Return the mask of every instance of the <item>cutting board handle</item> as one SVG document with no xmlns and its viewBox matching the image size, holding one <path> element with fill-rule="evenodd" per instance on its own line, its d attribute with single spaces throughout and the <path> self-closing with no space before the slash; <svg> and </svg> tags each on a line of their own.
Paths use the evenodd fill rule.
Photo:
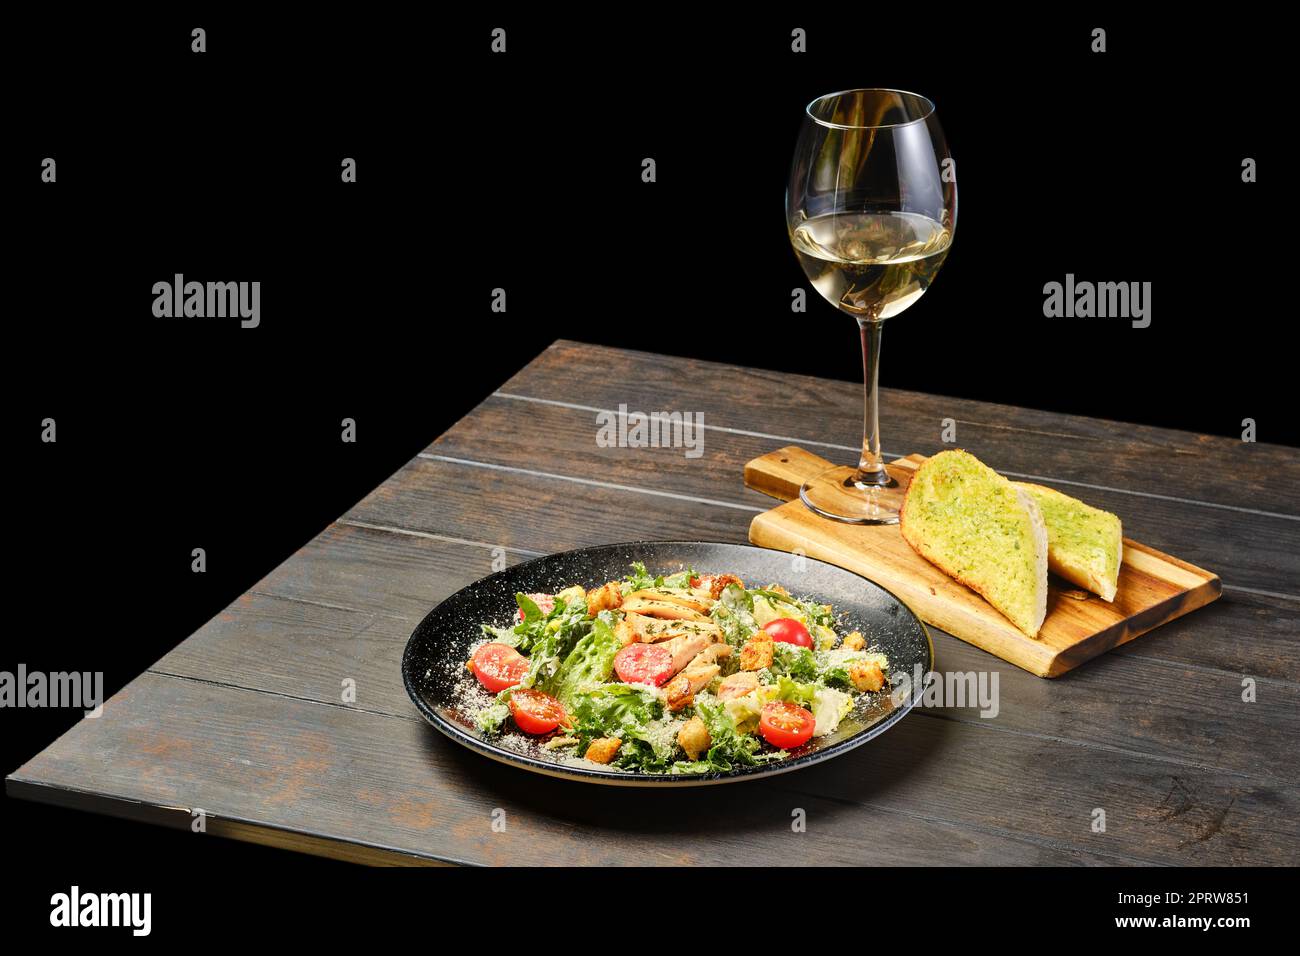
<svg viewBox="0 0 1300 956">
<path fill-rule="evenodd" d="M 834 466 L 833 463 L 796 446 L 786 446 L 778 450 L 753 459 L 744 466 L 744 482 L 747 487 L 780 500 L 788 501 L 797 498 L 804 481 Z"/>
</svg>

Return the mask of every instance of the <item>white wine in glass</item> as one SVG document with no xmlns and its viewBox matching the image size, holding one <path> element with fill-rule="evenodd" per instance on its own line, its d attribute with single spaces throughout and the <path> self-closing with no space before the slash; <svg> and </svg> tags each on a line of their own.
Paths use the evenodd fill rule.
<svg viewBox="0 0 1300 956">
<path fill-rule="evenodd" d="M 787 220 L 791 244 L 808 279 L 821 297 L 858 321 L 864 366 L 864 421 L 862 451 L 858 466 L 832 469 L 804 483 L 800 496 L 807 507 L 826 517 L 853 523 L 896 523 L 902 497 L 881 456 L 878 420 L 878 368 L 883 323 L 915 303 L 930 285 L 946 257 L 956 226 L 956 173 L 930 100 L 897 90 L 861 89 L 821 96 L 808 105 L 787 191 Z"/>
</svg>

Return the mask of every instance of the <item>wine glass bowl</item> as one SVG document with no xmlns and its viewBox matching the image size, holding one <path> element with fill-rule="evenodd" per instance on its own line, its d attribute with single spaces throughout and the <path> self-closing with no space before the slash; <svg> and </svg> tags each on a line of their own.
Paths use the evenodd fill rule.
<svg viewBox="0 0 1300 956">
<path fill-rule="evenodd" d="M 804 483 L 800 497 L 811 510 L 835 520 L 869 524 L 897 522 L 903 489 L 888 470 L 881 455 L 878 420 L 878 369 L 883 322 L 911 307 L 929 287 L 947 255 L 956 226 L 957 198 L 955 168 L 931 101 L 911 92 L 883 89 L 856 89 L 821 96 L 808 104 L 795 153 L 786 200 L 788 234 L 799 263 L 819 296 L 858 321 L 864 366 L 864 421 L 862 450 L 857 468 L 835 468 Z"/>
</svg>

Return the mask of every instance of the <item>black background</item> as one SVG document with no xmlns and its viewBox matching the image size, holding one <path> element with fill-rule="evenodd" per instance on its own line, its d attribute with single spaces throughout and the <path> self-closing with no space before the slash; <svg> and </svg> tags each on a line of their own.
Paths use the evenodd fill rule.
<svg viewBox="0 0 1300 956">
<path fill-rule="evenodd" d="M 205 12 L 142 20 L 72 17 L 9 24 L 4 194 L 8 235 L 5 438 L 17 452 L 10 500 L 11 609 L 19 611 L 0 652 L 0 670 L 104 670 L 110 695 L 203 623 L 437 436 L 553 340 L 563 337 L 851 380 L 861 375 L 855 328 L 813 295 L 806 316 L 790 315 L 790 290 L 805 283 L 782 228 L 785 181 L 804 104 L 822 92 L 870 84 L 916 90 L 934 99 L 958 165 L 960 206 L 954 249 L 928 296 L 886 329 L 882 384 L 1236 437 L 1253 417 L 1261 440 L 1297 445 L 1285 283 L 1286 176 L 1275 146 L 1284 108 L 1272 72 L 1285 63 L 1278 24 L 1138 20 L 1115 12 L 1051 15 L 1010 10 L 960 19 L 933 8 L 859 8 L 853 18 L 756 8 L 628 8 L 593 16 L 506 14 L 232 20 Z M 48 892 L 96 877 L 162 891 L 160 874 L 179 870 L 196 880 L 233 869 L 279 887 L 355 884 L 350 867 L 4 799 L 2 838 L 33 875 L 22 921 L 46 919 Z M 199 280 L 261 280 L 262 325 L 153 319 L 151 285 L 179 272 Z M 1044 319 L 1042 285 L 1070 272 L 1082 279 L 1153 282 L 1153 323 Z M 71 711 L 0 712 L 4 772 L 11 772 L 76 720 Z M 508 28 L 508 54 L 489 53 L 489 30 Z M 358 184 L 339 183 L 341 157 L 357 159 Z M 1240 182 L 1244 156 L 1259 160 L 1261 183 Z M 1108 28 L 1108 53 L 1089 52 L 1092 27 Z M 191 27 L 208 29 L 208 53 L 190 53 Z M 808 29 L 808 54 L 790 53 L 792 27 Z M 492 288 L 507 288 L 509 313 L 489 312 Z M 43 157 L 58 160 L 58 184 L 38 181 Z M 191 548 L 207 549 L 208 573 L 190 573 Z M 358 443 L 339 441 L 341 418 L 357 419 Z M 39 422 L 57 419 L 58 443 L 40 443 Z M 645 156 L 656 158 L 658 182 L 640 181 Z"/>
</svg>

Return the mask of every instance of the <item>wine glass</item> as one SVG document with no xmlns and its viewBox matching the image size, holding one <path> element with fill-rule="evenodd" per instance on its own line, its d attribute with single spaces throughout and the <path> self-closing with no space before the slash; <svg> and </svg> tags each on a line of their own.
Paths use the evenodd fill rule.
<svg viewBox="0 0 1300 956">
<path fill-rule="evenodd" d="M 808 105 L 796 149 L 786 198 L 787 226 L 794 251 L 811 284 L 823 298 L 858 321 L 864 368 L 864 423 L 861 455 L 857 468 L 838 467 L 805 481 L 799 496 L 808 508 L 825 517 L 857 524 L 897 523 L 903 489 L 886 467 L 881 454 L 878 418 L 878 371 L 883 321 L 904 311 L 921 297 L 942 265 L 955 231 L 957 207 L 956 171 L 931 101 L 914 93 L 887 89 L 856 89 L 820 96 Z"/>
</svg>

